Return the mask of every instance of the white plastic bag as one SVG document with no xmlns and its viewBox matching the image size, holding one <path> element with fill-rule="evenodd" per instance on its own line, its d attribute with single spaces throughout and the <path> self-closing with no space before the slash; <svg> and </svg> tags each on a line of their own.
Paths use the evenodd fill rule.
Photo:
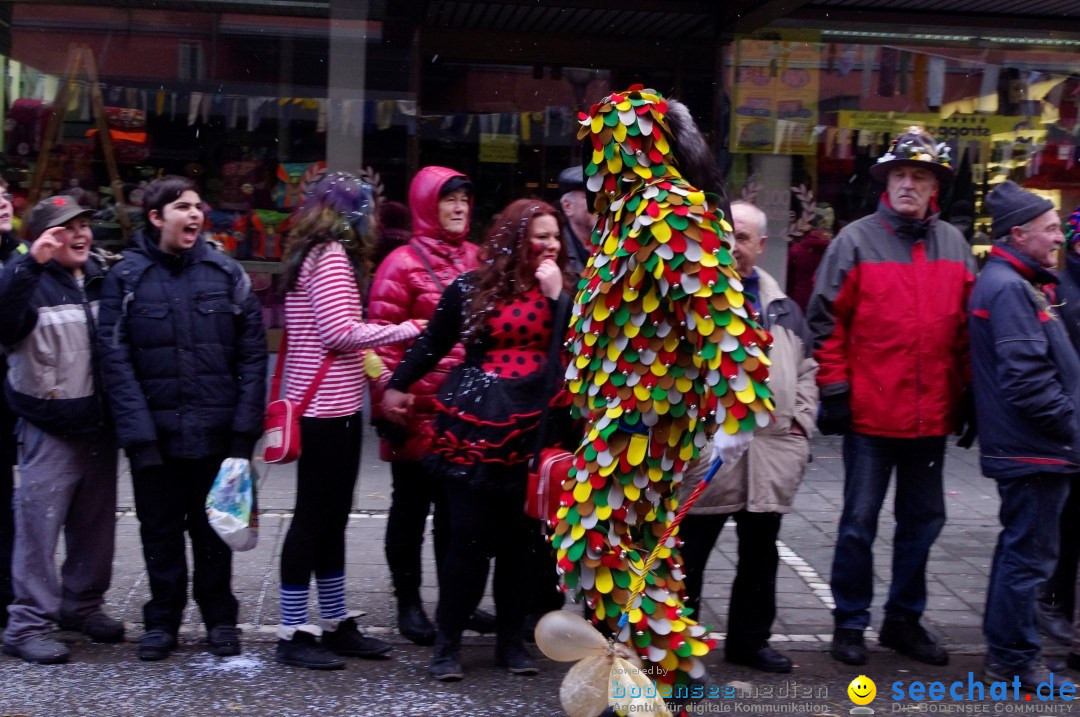
<svg viewBox="0 0 1080 717">
<path fill-rule="evenodd" d="M 207 497 L 205 506 L 210 526 L 233 551 L 246 551 L 256 547 L 258 535 L 258 515 L 252 470 L 249 459 L 227 458 L 222 464 Z"/>
</svg>

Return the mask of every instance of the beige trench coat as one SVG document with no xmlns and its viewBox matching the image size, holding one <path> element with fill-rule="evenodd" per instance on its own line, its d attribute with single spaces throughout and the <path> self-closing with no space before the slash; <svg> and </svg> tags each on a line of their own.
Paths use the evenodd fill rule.
<svg viewBox="0 0 1080 717">
<path fill-rule="evenodd" d="M 726 514 L 740 511 L 790 513 L 796 491 L 801 483 L 810 455 L 808 438 L 791 431 L 795 422 L 811 437 L 815 425 L 818 403 L 818 390 L 815 379 L 818 367 L 811 354 L 808 331 L 798 306 L 784 294 L 775 279 L 759 268 L 759 286 L 764 314 L 773 322 L 768 327 L 774 342 L 769 353 L 771 361 L 769 387 L 776 403 L 773 421 L 765 428 L 757 429 L 748 450 L 738 462 L 723 466 L 689 513 L 697 515 Z M 709 470 L 711 463 L 707 455 L 687 469 L 680 491 L 680 504 L 684 501 Z M 801 335 L 788 327 L 802 325 Z"/>
</svg>

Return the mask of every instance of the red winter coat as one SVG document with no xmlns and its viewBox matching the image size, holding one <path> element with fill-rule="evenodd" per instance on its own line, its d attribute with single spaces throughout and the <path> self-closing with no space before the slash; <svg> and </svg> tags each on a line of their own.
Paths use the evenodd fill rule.
<svg viewBox="0 0 1080 717">
<path fill-rule="evenodd" d="M 787 295 L 806 313 L 813 290 L 815 275 L 830 241 L 830 235 L 821 230 L 813 230 L 805 235 L 802 239 L 790 246 L 788 253 L 787 272 Z"/>
<path fill-rule="evenodd" d="M 847 226 L 829 245 L 818 272 L 808 314 L 819 369 L 817 380 L 822 397 L 849 392 L 853 431 L 862 434 L 898 438 L 942 436 L 952 432 L 961 394 L 970 377 L 966 307 L 974 281 L 975 264 L 969 246 L 958 230 L 932 215 L 925 236 L 918 237 L 910 230 L 917 224 L 898 215 L 883 196 L 878 211 Z"/>
<path fill-rule="evenodd" d="M 421 169 L 411 182 L 409 199 L 414 234 L 408 244 L 392 251 L 379 266 L 371 286 L 368 316 L 369 322 L 397 324 L 409 319 L 430 320 L 439 301 L 442 291 L 463 272 L 479 268 L 478 246 L 465 241 L 466 232 L 453 236 L 442 228 L 438 219 L 439 190 L 448 180 L 464 174 L 444 167 L 429 166 Z M 384 460 L 416 461 L 429 454 L 435 415 L 434 402 L 447 373 L 464 359 L 464 348 L 458 343 L 437 365 L 435 369 L 414 384 L 410 393 L 415 396 L 412 415 L 407 428 L 408 439 L 400 445 L 383 439 L 380 443 L 380 457 Z M 382 346 L 375 349 L 391 374 L 396 369 L 411 342 Z M 375 416 L 381 400 L 381 387 L 373 387 Z M 415 251 L 421 251 L 438 279 L 438 284 Z"/>
</svg>

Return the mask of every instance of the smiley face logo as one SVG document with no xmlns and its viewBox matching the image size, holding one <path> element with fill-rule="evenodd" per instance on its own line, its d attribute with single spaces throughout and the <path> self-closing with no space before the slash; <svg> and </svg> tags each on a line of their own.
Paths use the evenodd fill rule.
<svg viewBox="0 0 1080 717">
<path fill-rule="evenodd" d="M 860 675 L 852 680 L 847 689 L 848 695 L 854 704 L 864 706 L 873 701 L 876 695 L 876 685 L 871 679 L 864 675 Z"/>
</svg>

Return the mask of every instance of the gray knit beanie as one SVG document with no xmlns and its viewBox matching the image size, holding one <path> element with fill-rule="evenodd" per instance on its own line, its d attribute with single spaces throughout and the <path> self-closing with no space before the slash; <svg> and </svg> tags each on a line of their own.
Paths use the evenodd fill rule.
<svg viewBox="0 0 1080 717">
<path fill-rule="evenodd" d="M 996 240 L 1008 235 L 1013 227 L 1020 226 L 1055 208 L 1051 201 L 1023 189 L 1013 181 L 1004 181 L 986 196 L 985 205 L 989 210 L 992 220 L 991 239 Z"/>
</svg>

